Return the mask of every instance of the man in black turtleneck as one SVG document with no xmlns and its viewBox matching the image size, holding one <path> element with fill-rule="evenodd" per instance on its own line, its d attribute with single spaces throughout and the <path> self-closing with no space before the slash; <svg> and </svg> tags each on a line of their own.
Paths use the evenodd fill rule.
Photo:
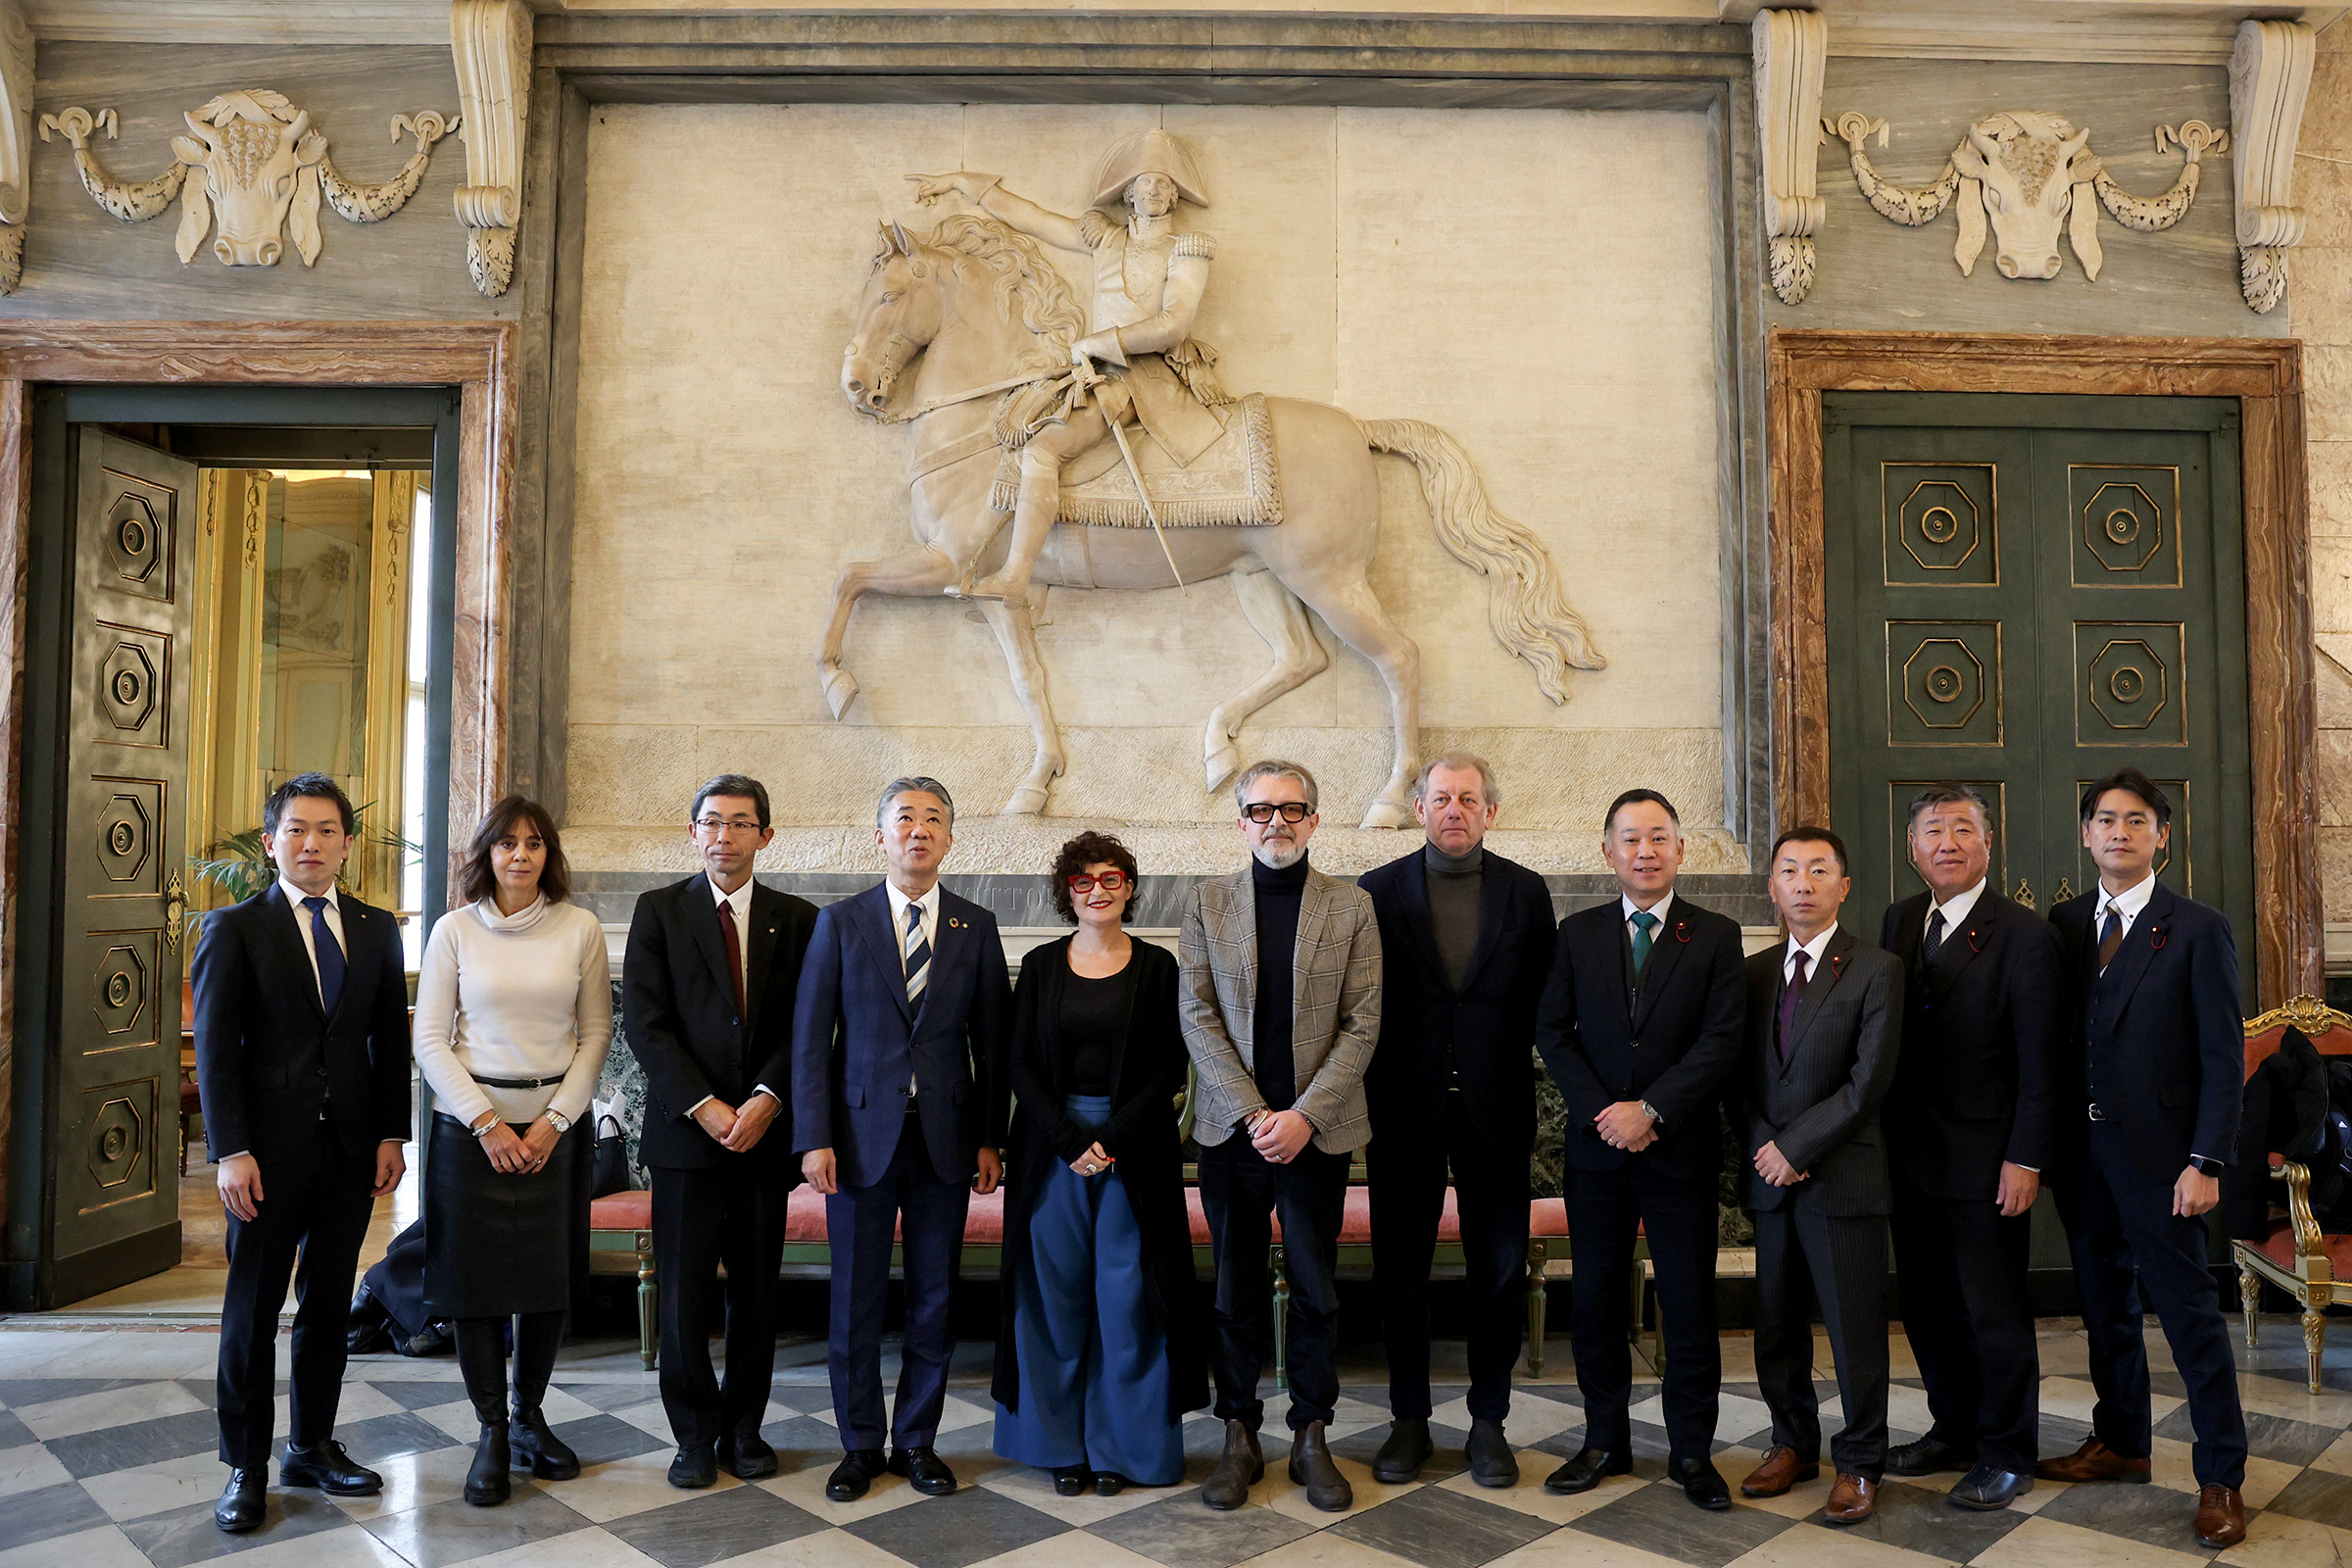
<svg viewBox="0 0 2352 1568">
<path fill-rule="evenodd" d="M 1372 899 L 1383 938 L 1383 1031 L 1366 1083 L 1374 1139 L 1368 1149 L 1374 1274 L 1390 1371 L 1391 1432 L 1374 1462 L 1375 1479 L 1392 1484 L 1413 1481 L 1431 1454 L 1429 1277 L 1450 1167 L 1470 1299 L 1467 1458 L 1473 1480 L 1484 1487 L 1510 1487 L 1520 1472 L 1503 1431 L 1523 1330 L 1535 1092 L 1533 1042 L 1556 929 L 1543 876 L 1483 848 L 1500 801 L 1488 763 L 1469 753 L 1446 753 L 1427 763 L 1416 786 L 1415 810 L 1427 838 L 1415 852 L 1364 875 L 1358 884 Z"/>
<path fill-rule="evenodd" d="M 1239 1508 L 1263 1471 L 1257 1381 L 1273 1343 L 1268 1266 L 1272 1215 L 1280 1213 L 1290 1293 L 1287 1341 L 1293 1446 L 1288 1473 L 1315 1508 L 1341 1512 L 1352 1503 L 1351 1486 L 1332 1460 L 1323 1433 L 1338 1404 L 1336 1265 L 1350 1153 L 1371 1136 L 1362 1081 L 1379 1036 L 1381 940 L 1371 902 L 1360 890 L 1308 868 L 1304 856 L 1317 821 L 1314 778 L 1299 764 L 1269 760 L 1252 764 L 1235 784 L 1241 829 L 1252 852 L 1250 868 L 1196 885 L 1179 928 L 1180 1013 L 1197 1075 L 1194 1108 L 1202 1206 L 1211 1234 L 1217 1280 L 1210 1348 L 1217 1391 L 1214 1411 L 1225 1427 L 1223 1455 L 1200 1493 L 1210 1508 Z"/>
</svg>

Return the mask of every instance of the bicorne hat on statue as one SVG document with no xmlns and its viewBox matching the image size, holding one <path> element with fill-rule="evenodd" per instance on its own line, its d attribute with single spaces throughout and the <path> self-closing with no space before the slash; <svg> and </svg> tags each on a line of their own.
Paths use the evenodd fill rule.
<svg viewBox="0 0 2352 1568">
<path fill-rule="evenodd" d="M 1201 209 L 1210 205 L 1203 191 L 1203 183 L 1192 156 L 1174 135 L 1156 126 L 1115 145 L 1103 158 L 1094 181 L 1098 192 L 1092 205 L 1102 208 L 1117 208 L 1128 186 L 1140 175 L 1157 172 L 1175 181 L 1180 198 Z"/>
</svg>

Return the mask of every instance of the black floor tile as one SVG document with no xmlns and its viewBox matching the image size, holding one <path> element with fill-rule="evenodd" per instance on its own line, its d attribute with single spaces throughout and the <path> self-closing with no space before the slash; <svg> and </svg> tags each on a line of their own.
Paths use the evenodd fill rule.
<svg viewBox="0 0 2352 1568">
<path fill-rule="evenodd" d="M 629 1409 L 659 1400 L 661 1396 L 658 1383 L 650 1375 L 642 1381 L 566 1383 L 559 1380 L 552 1385 L 555 1390 L 593 1407 L 608 1412 Z"/>
<path fill-rule="evenodd" d="M 602 1414 L 553 1424 L 551 1430 L 575 1452 L 583 1466 L 604 1464 L 671 1446 L 669 1442 L 610 1414 Z"/>
<path fill-rule="evenodd" d="M 1633 1420 L 1628 1425 L 1635 1475 L 1650 1480 L 1664 1475 L 1671 1448 L 1669 1438 L 1664 1428 Z M 1564 1459 L 1578 1453 L 1586 1444 L 1586 1428 L 1580 1425 L 1563 1430 L 1528 1447 Z M 1719 1439 L 1711 1443 L 1710 1453 L 1719 1453 L 1735 1445 Z"/>
<path fill-rule="evenodd" d="M 1951 1561 L 1969 1561 L 2021 1524 L 2027 1516 L 2014 1510 L 1977 1511 L 1956 1508 L 1947 1500 L 1948 1486 L 1959 1477 L 1946 1475 L 1919 1479 L 1932 1484 L 1924 1485 L 1889 1478 L 1880 1487 L 1878 1502 L 1871 1519 L 1849 1526 L 1828 1526 L 1817 1512 L 1810 1522 L 1823 1528 Z"/>
<path fill-rule="evenodd" d="M 953 1494 L 901 1507 L 844 1527 L 849 1532 L 919 1568 L 956 1568 L 1025 1547 L 1070 1530 L 1069 1524 L 989 1489 L 967 1486 Z"/>
<path fill-rule="evenodd" d="M 90 1378 L 31 1378 L 25 1379 L 0 1380 L 0 1406 L 17 1409 L 129 1386 L 140 1380 Z"/>
<path fill-rule="evenodd" d="M 2210 1558 L 2219 1548 L 2206 1547 L 2197 1542 L 2192 1527 L 2196 1506 L 2195 1496 L 2157 1486 L 2108 1483 L 2072 1486 L 2039 1510 L 2039 1515 L 2107 1535 Z"/>
<path fill-rule="evenodd" d="M 467 1396 L 462 1382 L 400 1379 L 390 1380 L 368 1379 L 368 1386 L 408 1410 L 423 1409 L 466 1399 Z"/>
<path fill-rule="evenodd" d="M 509 1502 L 495 1507 L 477 1507 L 453 1499 L 410 1512 L 380 1516 L 365 1521 L 365 1529 L 416 1568 L 441 1568 L 588 1528 L 590 1522 L 544 1490 L 517 1484 Z"/>
<path fill-rule="evenodd" d="M 2337 1429 L 2249 1410 L 2243 1413 L 2251 1454 L 2301 1466 L 2308 1464 L 2342 1435 Z M 2195 1434 L 2188 1405 L 2182 1404 L 2154 1425 L 2155 1436 L 2193 1443 Z"/>
<path fill-rule="evenodd" d="M 231 1536 L 219 1531 L 212 1518 L 214 1504 L 209 1501 L 123 1523 L 119 1527 L 157 1568 L 175 1568 L 335 1530 L 360 1528 L 343 1511 L 315 1492 L 270 1490 L 264 1524 L 253 1532 Z"/>
<path fill-rule="evenodd" d="M 797 1468 L 793 1455 L 815 1456 L 829 1466 L 838 1462 L 842 1451 L 839 1429 L 835 1425 L 805 1415 L 782 1421 L 772 1420 L 761 1428 L 761 1436 L 779 1454 L 785 1469 Z"/>
<path fill-rule="evenodd" d="M 1435 1483 L 1458 1474 L 1468 1467 L 1464 1446 L 1467 1437 L 1465 1429 L 1431 1423 L 1429 1431 L 1434 1450 L 1420 1472 L 1421 1481 Z M 1384 1423 L 1331 1442 L 1328 1446 L 1335 1455 L 1371 1466 L 1381 1447 L 1392 1435 L 1392 1428 Z"/>
<path fill-rule="evenodd" d="M 1223 1513 L 1204 1506 L 1194 1489 L 1089 1526 L 1088 1533 L 1172 1568 L 1227 1568 L 1310 1534 L 1315 1527 L 1267 1507 L 1249 1506 Z"/>
<path fill-rule="evenodd" d="M 2267 1510 L 2338 1528 L 2352 1530 L 2352 1478 L 2315 1470 L 2307 1470 L 2286 1487 L 2268 1506 Z"/>
<path fill-rule="evenodd" d="M 667 1568 L 699 1568 L 775 1544 L 795 1540 L 829 1528 L 824 1521 L 758 1487 L 738 1487 L 612 1521 L 604 1527 L 612 1535 Z"/>
<path fill-rule="evenodd" d="M 1522 1383 L 1514 1386 L 1512 1392 L 1513 1397 L 1538 1397 L 1581 1408 L 1584 1400 L 1581 1392 L 1574 1383 Z"/>
<path fill-rule="evenodd" d="M 2044 1458 L 2063 1456 L 2075 1452 L 2093 1432 L 2088 1423 L 2043 1413 L 2037 1421 L 2037 1454 Z"/>
<path fill-rule="evenodd" d="M 109 1522 L 108 1515 L 76 1482 L 66 1482 L 0 1497 L 0 1542 L 10 1546 L 24 1545 L 101 1526 Z"/>
<path fill-rule="evenodd" d="M 51 1440 L 45 1446 L 76 1480 L 218 1448 L 220 1433 L 216 1413 L 209 1409 L 168 1416 Z"/>
<path fill-rule="evenodd" d="M 1792 1521 L 1759 1509 L 1737 1506 L 1726 1513 L 1697 1509 L 1676 1486 L 1648 1485 L 1582 1516 L 1567 1526 L 1598 1539 L 1703 1568 L 1719 1568 L 1790 1528 Z"/>
<path fill-rule="evenodd" d="M 1325 1533 L 1383 1550 L 1428 1568 L 1477 1568 L 1552 1531 L 1552 1525 L 1530 1514 L 1435 1488 L 1423 1488 L 1350 1516 Z"/>
<path fill-rule="evenodd" d="M 37 1441 L 31 1432 L 12 1414 L 0 1410 L 0 1450 L 28 1445 Z"/>
<path fill-rule="evenodd" d="M 416 1414 L 404 1412 L 341 1424 L 334 1435 L 361 1464 L 372 1464 L 401 1456 L 431 1451 L 459 1445 L 460 1440 Z"/>
</svg>

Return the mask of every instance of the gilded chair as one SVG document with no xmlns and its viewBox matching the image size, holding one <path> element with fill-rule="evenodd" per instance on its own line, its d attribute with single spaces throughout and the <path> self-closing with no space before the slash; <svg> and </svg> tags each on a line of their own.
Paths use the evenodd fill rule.
<svg viewBox="0 0 2352 1568">
<path fill-rule="evenodd" d="M 2257 1345 L 2257 1312 L 2261 1286 L 2265 1281 L 2293 1298 L 2300 1306 L 2310 1393 L 2320 1393 L 2327 1308 L 2334 1301 L 2339 1278 L 2352 1288 L 2352 1235 L 2323 1233 L 2310 1205 L 2310 1170 L 2274 1152 L 2270 1153 L 2272 1179 L 2284 1183 L 2284 1203 L 2272 1217 L 2269 1234 L 2257 1243 L 2234 1239 L 2230 1245 L 2239 1275 L 2247 1346 Z M 2285 1029 L 2300 1029 L 2324 1056 L 2352 1056 L 2352 1017 L 2309 996 L 2298 996 L 2283 1005 L 2263 1013 L 2245 1023 L 2245 1070 L 2249 1079 L 2262 1062 L 2277 1052 Z"/>
</svg>

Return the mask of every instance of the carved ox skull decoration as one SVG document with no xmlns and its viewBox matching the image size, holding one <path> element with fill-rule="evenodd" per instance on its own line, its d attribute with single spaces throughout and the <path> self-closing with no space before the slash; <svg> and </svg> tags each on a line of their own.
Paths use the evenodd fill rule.
<svg viewBox="0 0 2352 1568">
<path fill-rule="evenodd" d="M 157 178 L 136 184 L 112 180 L 89 145 L 94 134 L 117 135 L 116 112 L 74 108 L 42 117 L 41 136 L 60 131 L 74 147 L 76 170 L 84 188 L 103 209 L 123 222 L 144 222 L 181 199 L 183 212 L 174 242 L 178 259 L 187 264 L 217 224 L 213 253 L 224 266 L 275 266 L 288 231 L 306 267 L 315 263 L 321 247 L 318 214 L 321 199 L 352 223 L 375 223 L 399 211 L 419 186 L 433 143 L 457 127 L 457 121 L 432 112 L 393 118 L 392 138 L 413 133 L 417 148 L 394 178 L 374 186 L 343 179 L 329 157 L 326 138 L 312 127 L 311 116 L 274 91 L 250 89 L 220 95 L 184 118 L 192 135 L 172 138 L 176 162 Z"/>
<path fill-rule="evenodd" d="M 2185 161 L 2174 187 L 2156 198 L 2137 198 L 2117 185 L 2088 146 L 2089 132 L 2053 114 L 2015 110 L 1973 123 L 1932 185 L 1908 189 L 1886 180 L 1873 167 L 1864 146 L 1875 132 L 1883 149 L 1887 143 L 1887 122 L 1849 112 L 1823 125 L 1846 143 L 1857 185 L 1876 212 L 1904 226 L 1923 226 L 1955 205 L 1959 231 L 1953 254 L 1964 275 L 1971 275 L 1991 226 L 1997 269 L 2004 278 L 2056 279 L 2064 264 L 2057 244 L 2062 226 L 2088 278 L 2096 279 L 2104 261 L 2097 230 L 2101 207 L 2126 226 L 2145 233 L 2171 228 L 2188 212 L 2197 190 L 2202 153 L 2227 149 L 2228 133 L 2194 121 L 2155 130 L 2157 151 L 2178 145 Z"/>
</svg>

